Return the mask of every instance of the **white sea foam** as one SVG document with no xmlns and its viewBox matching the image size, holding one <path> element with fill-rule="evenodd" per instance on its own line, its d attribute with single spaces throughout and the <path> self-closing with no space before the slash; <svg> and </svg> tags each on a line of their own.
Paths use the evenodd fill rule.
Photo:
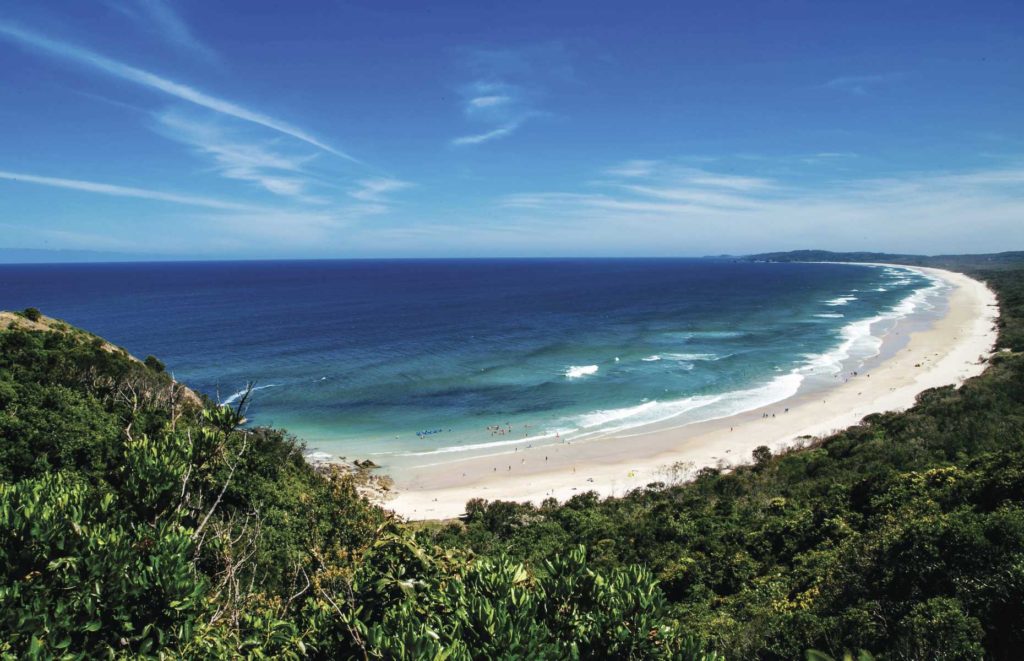
<svg viewBox="0 0 1024 661">
<path fill-rule="evenodd" d="M 776 377 L 763 385 L 714 395 L 701 395 L 663 402 L 654 401 L 632 407 L 595 412 L 578 417 L 574 420 L 585 433 L 573 439 L 596 434 L 618 433 L 636 427 L 664 422 L 688 414 L 681 424 L 690 424 L 725 417 L 765 406 L 796 394 L 804 377 L 796 371 Z"/>
<path fill-rule="evenodd" d="M 916 290 L 892 307 L 873 317 L 852 322 L 840 330 L 840 343 L 828 351 L 814 355 L 807 355 L 805 364 L 797 370 L 804 374 L 833 373 L 841 369 L 843 362 L 854 356 L 864 359 L 877 355 L 883 343 L 883 339 L 872 334 L 871 329 L 878 322 L 900 319 L 911 314 L 921 307 L 930 307 L 928 300 L 944 286 L 943 280 L 908 269 L 894 270 L 886 267 L 885 273 L 897 274 L 905 278 L 908 272 L 918 273 L 929 279 L 929 285 Z"/>
<path fill-rule="evenodd" d="M 846 315 L 839 313 L 820 313 L 813 316 L 820 318 L 842 318 Z"/>
<path fill-rule="evenodd" d="M 721 400 L 726 395 L 702 395 L 662 402 L 654 400 L 635 406 L 618 409 L 601 410 L 579 416 L 571 421 L 578 426 L 581 433 L 574 436 L 573 441 L 597 434 L 605 434 L 621 432 L 636 427 L 662 422 L 715 403 Z"/>
<path fill-rule="evenodd" d="M 652 410 L 658 406 L 658 402 L 655 400 L 646 402 L 636 406 L 615 409 L 594 411 L 580 416 L 573 420 L 575 424 L 584 429 L 600 426 L 612 422 L 621 420 L 639 415 Z"/>
<path fill-rule="evenodd" d="M 716 361 L 723 357 L 713 353 L 668 353 L 663 355 L 664 358 L 669 360 L 684 361 Z"/>
<path fill-rule="evenodd" d="M 842 296 L 823 302 L 825 305 L 832 306 L 839 306 L 846 305 L 852 301 L 857 300 L 857 296 L 848 295 Z"/>
<path fill-rule="evenodd" d="M 652 362 L 664 360 L 668 360 L 684 362 L 695 361 L 716 361 L 729 356 L 733 354 L 727 354 L 724 356 L 712 353 L 668 353 L 664 354 L 656 354 L 642 358 L 641 360 L 647 362 Z"/>
<path fill-rule="evenodd" d="M 524 446 L 570 434 L 577 430 L 571 428 L 560 428 L 540 435 L 465 445 L 454 445 L 426 451 L 404 453 L 400 456 L 425 456 L 458 452 L 488 449 L 514 445 Z"/>
<path fill-rule="evenodd" d="M 590 375 L 596 374 L 600 368 L 596 365 L 589 365 L 585 366 L 571 366 L 566 369 L 564 373 L 566 378 L 575 379 Z"/>
<path fill-rule="evenodd" d="M 242 397 L 246 393 L 248 389 L 243 389 L 231 395 L 227 398 L 220 402 L 220 406 L 230 405 Z M 253 387 L 252 390 L 254 392 L 266 389 L 280 386 L 282 384 L 268 384 L 266 385 Z"/>
<path fill-rule="evenodd" d="M 742 337 L 748 333 L 741 331 L 726 331 L 676 331 L 664 332 L 660 334 L 660 338 L 665 340 L 680 341 L 685 342 L 692 339 L 726 339 Z"/>
<path fill-rule="evenodd" d="M 882 344 L 882 338 L 871 334 L 872 327 L 880 321 L 900 319 L 930 304 L 929 299 L 945 286 L 942 280 L 922 273 L 930 282 L 928 286 L 920 288 L 889 309 L 873 317 L 852 322 L 841 329 L 839 344 L 824 353 L 807 355 L 804 364 L 762 385 L 712 396 L 698 396 L 675 401 L 611 411 L 600 412 L 602 417 L 578 420 L 582 427 L 588 427 L 586 423 L 606 420 L 598 427 L 601 433 L 622 431 L 629 428 L 663 421 L 690 412 L 683 424 L 715 419 L 762 407 L 795 395 L 807 375 L 840 370 L 843 362 L 854 356 L 865 358 L 877 354 Z M 911 269 L 892 271 L 904 278 Z M 816 316 L 843 317 L 840 313 L 824 313 Z M 844 304 L 857 297 L 845 296 L 841 298 Z"/>
<path fill-rule="evenodd" d="M 561 437 L 575 441 L 591 436 L 622 432 L 633 428 L 667 421 L 692 412 L 697 415 L 689 416 L 683 424 L 707 421 L 762 407 L 789 397 L 796 393 L 804 377 L 795 372 L 778 376 L 767 383 L 752 388 L 712 395 L 701 395 L 663 402 L 652 400 L 638 405 L 616 409 L 600 410 L 567 419 L 558 429 L 537 436 L 463 445 L 455 445 L 427 451 L 406 453 L 402 456 L 425 456 L 483 450 L 496 450 L 508 446 L 530 444 Z"/>
</svg>

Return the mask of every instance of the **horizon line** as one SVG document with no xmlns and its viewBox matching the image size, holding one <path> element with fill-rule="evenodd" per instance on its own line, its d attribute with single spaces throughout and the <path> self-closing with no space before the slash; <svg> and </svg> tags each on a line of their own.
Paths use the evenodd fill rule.
<svg viewBox="0 0 1024 661">
<path fill-rule="evenodd" d="M 839 251 L 822 249 L 796 249 L 734 254 L 725 253 L 698 255 L 655 255 L 633 256 L 611 255 L 561 256 L 446 256 L 440 257 L 416 256 L 328 257 L 197 257 L 167 257 L 110 259 L 105 251 L 70 250 L 66 252 L 98 253 L 105 256 L 95 260 L 85 259 L 69 261 L 7 261 L 0 258 L 0 266 L 115 265 L 198 263 L 279 263 L 302 262 L 381 262 L 409 261 L 428 262 L 455 261 L 572 261 L 599 260 L 609 261 L 684 260 L 747 259 L 764 255 L 780 255 L 805 252 L 815 252 L 842 255 L 854 254 L 922 258 L 961 257 L 992 257 L 1024 252 L 1015 250 L 986 253 L 943 253 L 937 254 L 885 252 L 870 250 Z M 11 249 L 0 248 L 0 253 L 6 250 L 13 251 L 64 252 L 60 250 L 34 249 L 29 248 Z"/>
</svg>

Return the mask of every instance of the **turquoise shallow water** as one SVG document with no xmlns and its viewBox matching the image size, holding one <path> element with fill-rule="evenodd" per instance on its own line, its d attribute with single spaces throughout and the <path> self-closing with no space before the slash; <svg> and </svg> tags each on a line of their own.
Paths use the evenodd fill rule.
<svg viewBox="0 0 1024 661">
<path fill-rule="evenodd" d="M 808 379 L 834 372 L 843 358 L 872 355 L 879 343 L 869 333 L 872 321 L 893 320 L 927 305 L 935 283 L 921 274 L 901 268 L 829 264 L 770 264 L 712 260 L 431 260 L 0 266 L 0 308 L 34 307 L 103 335 L 138 355 L 160 355 L 179 379 L 228 403 L 249 380 L 258 384 L 249 412 L 254 424 L 282 425 L 306 440 L 312 450 L 332 455 L 370 457 L 391 468 L 472 452 L 482 453 L 526 437 L 537 443 L 625 429 L 657 421 L 705 419 L 783 399 Z"/>
</svg>

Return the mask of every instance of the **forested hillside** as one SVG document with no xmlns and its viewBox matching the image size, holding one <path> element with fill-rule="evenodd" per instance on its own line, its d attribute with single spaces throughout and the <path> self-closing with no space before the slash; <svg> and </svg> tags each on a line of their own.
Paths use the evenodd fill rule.
<svg viewBox="0 0 1024 661">
<path fill-rule="evenodd" d="M 526 567 L 498 553 L 482 558 L 461 550 L 420 544 L 408 529 L 357 494 L 354 475 L 340 469 L 316 470 L 305 461 L 300 443 L 278 430 L 242 428 L 244 401 L 235 408 L 213 408 L 172 381 L 156 358 L 138 362 L 104 341 L 28 310 L 17 318 L 7 315 L 0 339 L 0 654 L 5 658 L 275 657 L 340 659 L 599 658 L 709 659 L 670 614 L 665 598 L 647 569 L 623 565 L 593 572 L 581 548 Z"/>
<path fill-rule="evenodd" d="M 176 385 L 156 359 L 139 362 L 99 339 L 27 311 L 0 329 L 0 650 L 4 658 L 255 657 L 393 659 L 592 659 L 803 658 L 811 648 L 839 657 L 846 650 L 866 650 L 882 659 L 1017 659 L 1024 638 L 1024 269 L 977 272 L 997 290 L 1002 306 L 1000 349 L 985 374 L 962 387 L 928 390 L 910 412 L 871 416 L 861 425 L 777 457 L 760 448 L 750 465 L 726 474 L 708 468 L 690 485 L 654 485 L 617 500 L 583 494 L 564 504 L 469 503 L 467 520 L 412 526 L 396 520 L 358 495 L 357 476 L 343 468 L 315 469 L 304 460 L 301 443 L 282 431 L 244 425 L 244 405 L 218 408 Z"/>
</svg>

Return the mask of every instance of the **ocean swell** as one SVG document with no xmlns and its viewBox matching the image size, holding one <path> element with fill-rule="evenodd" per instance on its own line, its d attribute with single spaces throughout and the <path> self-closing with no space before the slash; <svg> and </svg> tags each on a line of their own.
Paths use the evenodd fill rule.
<svg viewBox="0 0 1024 661">
<path fill-rule="evenodd" d="M 929 305 L 929 299 L 945 285 L 941 280 L 917 271 L 886 268 L 886 274 L 895 279 L 911 281 L 908 274 L 920 275 L 928 279 L 928 284 L 915 290 L 897 303 L 873 316 L 852 321 L 838 330 L 839 342 L 824 352 L 805 355 L 801 363 L 789 371 L 758 385 L 716 394 L 703 394 L 665 401 L 653 400 L 630 406 L 598 410 L 561 419 L 552 425 L 558 429 L 530 437 L 447 447 L 411 454 L 417 456 L 494 449 L 506 446 L 549 441 L 556 439 L 573 442 L 611 434 L 623 437 L 631 436 L 629 430 L 678 419 L 677 427 L 721 418 L 764 407 L 791 397 L 799 391 L 806 378 L 812 375 L 838 373 L 846 361 L 852 358 L 863 360 L 878 354 L 883 338 L 872 334 L 873 327 L 879 322 L 903 318 Z M 691 367 L 688 361 L 715 361 L 732 354 L 698 353 L 656 353 L 640 359 L 645 362 L 672 360 Z M 598 365 L 569 366 L 564 373 L 566 378 L 574 379 L 598 373 Z M 857 298 L 850 294 L 825 301 L 829 305 L 845 305 Z M 813 316 L 825 318 L 840 318 L 845 315 L 837 313 L 820 313 Z M 742 333 L 715 332 L 716 337 L 734 337 Z"/>
</svg>

